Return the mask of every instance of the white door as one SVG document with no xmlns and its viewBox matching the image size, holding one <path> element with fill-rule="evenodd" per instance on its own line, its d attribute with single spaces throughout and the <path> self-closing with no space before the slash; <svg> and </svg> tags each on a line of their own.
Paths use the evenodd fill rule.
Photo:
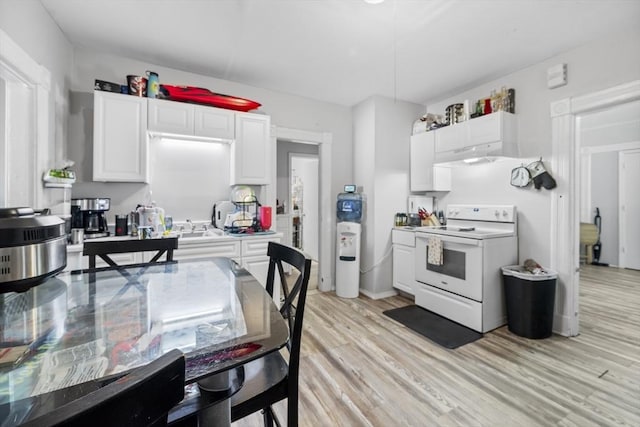
<svg viewBox="0 0 640 427">
<path fill-rule="evenodd" d="M 638 197 L 638 183 L 640 183 L 640 150 L 626 150 L 620 152 L 620 165 L 619 169 L 620 173 L 620 256 L 619 256 L 621 267 L 640 270 L 640 223 L 637 218 L 640 218 L 640 197 Z"/>
<path fill-rule="evenodd" d="M 302 199 L 298 201 L 299 207 L 299 214 L 301 225 L 301 248 L 305 252 L 314 260 L 318 260 L 319 244 L 319 205 L 318 201 L 319 179 L 319 158 L 315 155 L 291 155 L 291 176 L 293 181 L 297 177 L 301 186 L 302 190 L 297 190 Z"/>
</svg>

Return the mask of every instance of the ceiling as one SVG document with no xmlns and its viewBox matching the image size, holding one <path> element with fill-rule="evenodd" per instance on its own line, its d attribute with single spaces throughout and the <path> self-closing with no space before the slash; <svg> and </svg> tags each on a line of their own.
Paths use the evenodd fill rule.
<svg viewBox="0 0 640 427">
<path fill-rule="evenodd" d="M 375 5 L 358 0 L 40 0 L 72 44 L 76 46 L 137 59 L 150 63 L 318 100 L 351 106 L 374 94 L 419 103 L 435 101 L 500 77 L 576 47 L 638 25 L 640 21 L 640 0 L 388 0 Z"/>
</svg>

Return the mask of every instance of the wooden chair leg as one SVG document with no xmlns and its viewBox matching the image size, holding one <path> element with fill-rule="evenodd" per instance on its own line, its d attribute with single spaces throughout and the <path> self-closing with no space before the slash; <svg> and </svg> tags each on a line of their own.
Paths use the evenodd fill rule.
<svg viewBox="0 0 640 427">
<path fill-rule="evenodd" d="M 586 245 L 586 263 L 590 265 L 592 263 L 593 259 L 593 246 L 591 245 Z"/>
</svg>

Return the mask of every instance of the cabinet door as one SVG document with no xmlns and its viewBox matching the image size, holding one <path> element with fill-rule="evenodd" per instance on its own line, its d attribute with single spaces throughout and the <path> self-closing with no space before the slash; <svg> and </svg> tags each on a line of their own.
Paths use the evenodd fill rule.
<svg viewBox="0 0 640 427">
<path fill-rule="evenodd" d="M 412 247 L 401 245 L 393 245 L 393 287 L 412 295 L 414 294 L 415 270 L 414 248 Z"/>
<path fill-rule="evenodd" d="M 411 136 L 410 145 L 410 191 L 428 191 L 432 189 L 433 185 L 433 174 L 432 170 L 434 154 L 435 135 L 433 131 L 418 134 Z"/>
<path fill-rule="evenodd" d="M 258 281 L 262 286 L 266 287 L 266 282 L 269 264 L 269 257 L 265 256 L 256 256 L 252 257 L 242 257 L 242 267 L 251 273 Z M 276 270 L 274 280 L 274 286 L 273 299 L 277 306 L 280 307 L 280 277 L 278 272 Z"/>
<path fill-rule="evenodd" d="M 288 246 L 292 246 L 292 216 L 289 214 L 278 214 L 276 217 L 276 231 L 283 233 L 282 243 Z"/>
<path fill-rule="evenodd" d="M 217 138 L 228 140 L 234 139 L 235 135 L 235 116 L 234 111 L 210 107 L 200 106 L 193 106 L 194 110 L 194 136 Z"/>
<path fill-rule="evenodd" d="M 425 132 L 411 136 L 410 180 L 410 189 L 412 192 L 423 191 L 451 191 L 451 169 L 448 167 L 434 166 L 435 147 L 437 131 Z"/>
<path fill-rule="evenodd" d="M 154 99 L 149 99 L 148 131 L 176 134 L 194 136 L 194 105 L 171 101 Z"/>
<path fill-rule="evenodd" d="M 147 98 L 96 91 L 94 95 L 93 181 L 148 182 L 147 147 Z"/>
<path fill-rule="evenodd" d="M 230 184 L 266 185 L 270 183 L 269 167 L 271 155 L 270 132 L 270 120 L 269 116 L 246 113 L 237 113 L 236 118 L 236 137 L 231 146 L 231 171 Z"/>
<path fill-rule="evenodd" d="M 493 142 L 501 140 L 502 116 L 501 112 L 491 114 L 473 119 L 469 124 L 469 139 L 470 145 L 474 145 Z"/>
<path fill-rule="evenodd" d="M 451 181 L 451 169 L 450 167 L 434 165 L 433 170 L 433 191 L 451 191 L 452 187 Z"/>
<path fill-rule="evenodd" d="M 468 138 L 468 122 L 464 122 L 448 126 L 435 130 L 435 152 L 442 152 L 455 150 L 463 148 L 469 144 L 467 144 Z"/>
<path fill-rule="evenodd" d="M 504 150 L 511 145 L 517 146 L 516 134 L 517 130 L 516 115 L 502 111 L 500 111 L 470 120 L 468 124 L 469 140 L 469 145 L 487 144 L 502 141 L 505 145 Z M 517 155 L 517 153 L 505 153 L 509 155 Z"/>
</svg>

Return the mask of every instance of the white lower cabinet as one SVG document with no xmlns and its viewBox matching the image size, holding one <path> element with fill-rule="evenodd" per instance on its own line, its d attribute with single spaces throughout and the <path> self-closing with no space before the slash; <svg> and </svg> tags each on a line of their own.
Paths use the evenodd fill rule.
<svg viewBox="0 0 640 427">
<path fill-rule="evenodd" d="M 267 272 L 268 274 L 269 258 L 267 252 L 269 241 L 280 242 L 280 237 L 264 239 L 243 239 L 241 252 L 242 256 L 241 266 L 251 273 L 263 286 L 266 286 Z M 274 287 L 274 301 L 278 302 L 280 297 L 280 278 L 276 271 Z"/>
<path fill-rule="evenodd" d="M 274 235 L 250 237 L 206 238 L 182 239 L 178 240 L 178 249 L 174 250 L 173 259 L 177 261 L 191 259 L 201 259 L 215 257 L 224 257 L 231 258 L 248 271 L 265 287 L 269 263 L 267 252 L 269 241 L 280 242 L 281 238 L 279 234 Z M 117 265 L 137 264 L 149 261 L 157 252 L 138 252 L 115 254 L 109 256 Z M 82 248 L 75 248 L 67 250 L 67 266 L 64 271 L 89 268 L 89 256 L 82 256 Z M 279 305 L 280 291 L 280 280 L 276 271 L 274 291 L 274 299 Z M 109 266 L 97 256 L 96 261 L 96 267 L 104 267 Z M 164 261 L 167 254 L 163 254 L 160 260 Z"/>
<path fill-rule="evenodd" d="M 226 257 L 234 259 L 239 265 L 248 271 L 265 287 L 268 270 L 269 258 L 267 255 L 267 250 L 269 241 L 280 242 L 280 236 L 271 236 L 266 237 L 259 236 L 255 237 L 233 237 L 229 239 L 212 239 L 208 241 L 204 241 L 197 239 L 190 241 L 179 240 L 179 247 L 174 253 L 174 260 L 215 257 Z M 276 286 L 274 286 L 274 301 L 278 302 L 280 297 L 279 278 L 280 277 L 276 276 Z"/>
<path fill-rule="evenodd" d="M 395 230 L 392 230 L 392 244 L 393 256 L 392 260 L 393 266 L 393 287 L 406 293 L 413 295 L 415 294 L 415 233 L 411 231 Z"/>
<path fill-rule="evenodd" d="M 64 271 L 70 271 L 89 268 L 89 256 L 84 256 L 81 249 L 79 251 L 67 249 L 67 265 Z M 118 265 L 136 264 L 145 262 L 145 257 L 143 253 L 124 253 L 110 254 L 109 257 Z M 109 265 L 98 256 L 96 256 L 96 268 L 108 267 Z"/>
</svg>

